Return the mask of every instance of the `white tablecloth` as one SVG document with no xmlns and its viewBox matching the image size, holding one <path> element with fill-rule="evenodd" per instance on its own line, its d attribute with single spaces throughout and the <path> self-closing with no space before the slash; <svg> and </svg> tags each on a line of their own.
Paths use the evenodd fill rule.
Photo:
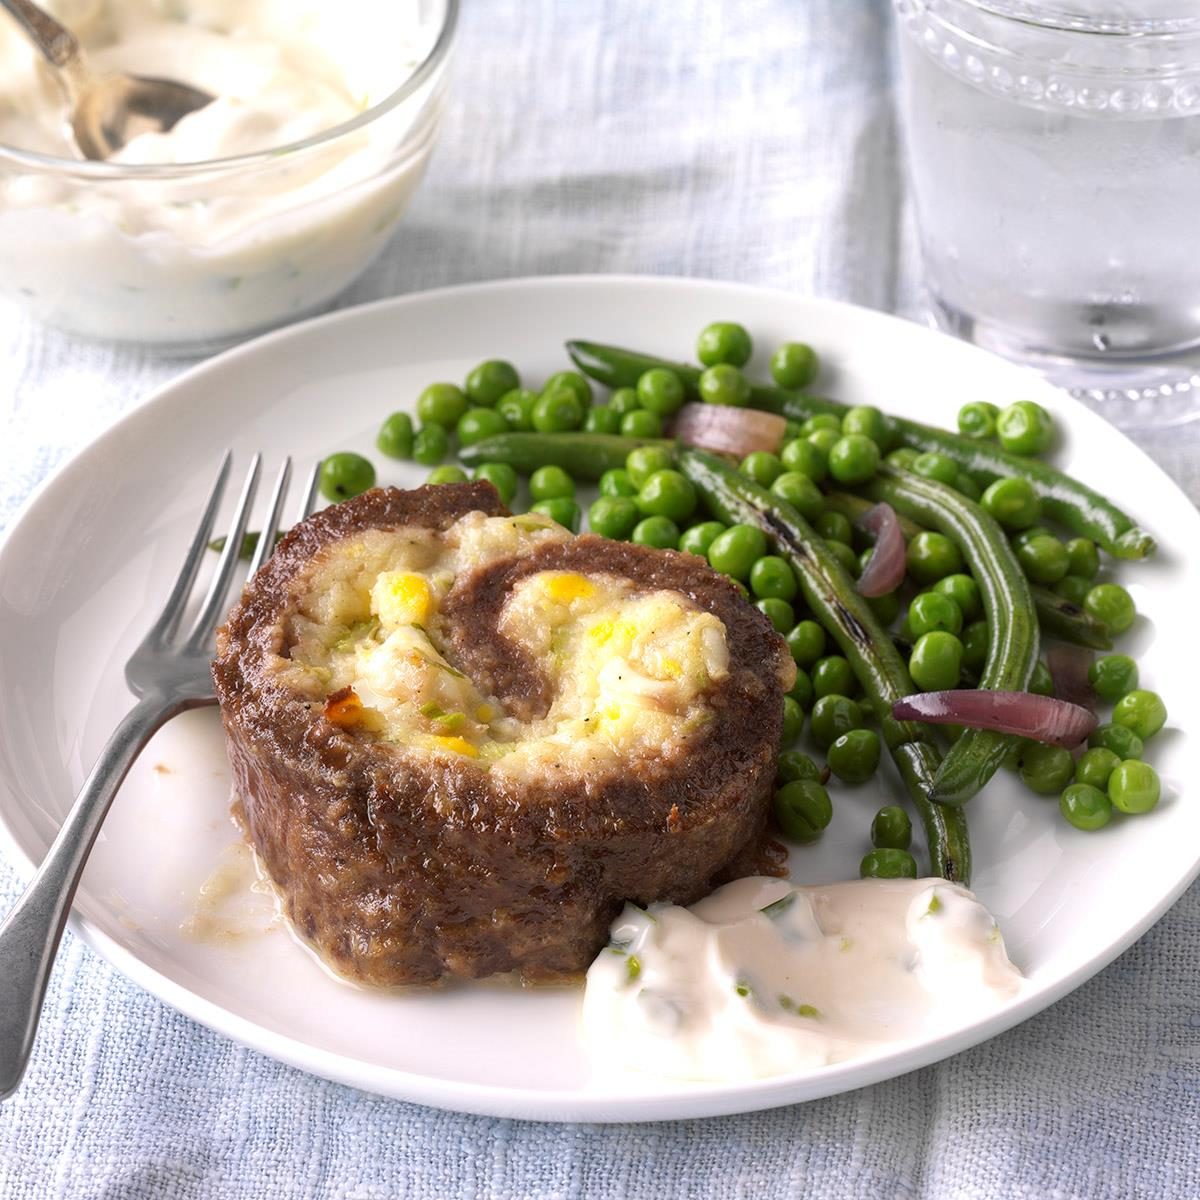
<svg viewBox="0 0 1200 1200">
<path fill-rule="evenodd" d="M 19 1096 L 0 1113 L 0 1194 L 9 1200 L 297 1197 L 602 1197 L 982 1197 L 1162 1198 L 1200 1195 L 1200 891 L 1193 889 L 1152 932 L 1093 982 L 1024 1026 L 946 1063 L 870 1089 L 808 1105 L 740 1117 L 639 1127 L 553 1126 L 461 1116 L 383 1100 L 308 1077 L 221 1039 L 140 992 L 68 936 L 54 977 L 32 1069 Z M 430 173 L 403 229 L 381 262 L 342 301 L 349 304 L 424 287 L 493 277 L 561 272 L 658 272 L 745 280 L 912 313 L 914 270 L 890 95 L 889 25 L 883 0 L 671 0 L 466 0 L 451 113 Z M 0 309 L 0 528 L 39 479 L 118 414 L 181 368 L 131 350 L 75 343 Z M 1142 442 L 1196 499 L 1200 496 L 1200 426 Z M 16 896 L 15 876 L 0 863 L 0 909 Z"/>
</svg>

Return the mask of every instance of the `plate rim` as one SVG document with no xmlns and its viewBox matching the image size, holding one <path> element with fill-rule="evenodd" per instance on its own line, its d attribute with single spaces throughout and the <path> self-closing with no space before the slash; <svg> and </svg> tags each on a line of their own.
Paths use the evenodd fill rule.
<svg viewBox="0 0 1200 1200">
<path fill-rule="evenodd" d="M 735 1082 L 675 1084 L 667 1091 L 554 1090 L 446 1079 L 377 1064 L 274 1031 L 190 990 L 155 968 L 72 910 L 67 927 L 124 977 L 188 1017 L 239 1044 L 324 1079 L 390 1097 L 459 1112 L 551 1122 L 584 1121 L 604 1123 L 730 1115 L 806 1101 L 881 1082 L 936 1063 L 998 1035 L 1049 1007 L 1110 965 L 1166 913 L 1200 873 L 1200 849 L 1191 864 L 1154 905 L 1103 950 L 1064 975 L 976 1023 L 921 1041 L 889 1045 L 880 1053 L 797 1074 Z M 381 312 L 465 294 L 604 286 L 742 292 L 792 305 L 805 304 L 905 327 L 905 332 L 1003 366 L 1026 377 L 1030 393 L 1065 396 L 1035 373 L 985 350 L 895 314 L 848 302 L 743 282 L 684 276 L 603 273 L 524 276 L 457 284 L 386 297 L 315 316 L 252 339 L 193 364 L 139 398 L 115 420 L 68 455 L 24 498 L 0 536 L 0 570 L 12 537 L 83 458 L 170 399 L 173 393 L 280 343 L 308 338 L 314 330 L 366 320 Z M 0 809 L 0 846 L 24 883 L 37 867 L 20 846 L 4 811 Z M 1141 447 L 1120 430 L 1113 431 L 1191 506 L 1185 492 Z"/>
</svg>

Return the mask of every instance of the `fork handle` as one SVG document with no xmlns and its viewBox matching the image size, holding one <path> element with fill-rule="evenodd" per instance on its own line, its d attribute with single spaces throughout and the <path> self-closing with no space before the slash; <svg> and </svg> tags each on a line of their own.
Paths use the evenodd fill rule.
<svg viewBox="0 0 1200 1200">
<path fill-rule="evenodd" d="M 100 754 L 32 881 L 0 927 L 0 1101 L 12 1095 L 19 1085 L 29 1059 L 50 972 L 83 868 L 109 807 L 134 760 L 161 725 L 187 705 L 162 695 L 147 695 L 121 721 Z"/>
</svg>

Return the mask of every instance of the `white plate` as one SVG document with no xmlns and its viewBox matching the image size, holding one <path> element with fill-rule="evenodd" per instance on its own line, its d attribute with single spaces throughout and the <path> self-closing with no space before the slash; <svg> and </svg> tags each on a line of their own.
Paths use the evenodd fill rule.
<svg viewBox="0 0 1200 1200">
<path fill-rule="evenodd" d="M 223 447 L 233 445 L 243 465 L 254 448 L 302 462 L 340 448 L 370 452 L 380 420 L 436 378 L 459 379 L 483 357 L 509 356 L 534 380 L 566 365 L 559 346 L 568 337 L 589 337 L 689 358 L 697 330 L 714 317 L 745 322 L 763 348 L 797 336 L 818 346 L 830 368 L 822 384 L 834 395 L 950 425 L 963 401 L 1035 398 L 1054 411 L 1067 435 L 1059 461 L 1126 506 L 1161 537 L 1159 557 L 1121 570 L 1143 614 L 1128 642 L 1173 715 L 1150 751 L 1168 792 L 1156 812 L 1088 835 L 1065 826 L 1053 803 L 998 777 L 971 806 L 976 892 L 1000 919 L 1012 956 L 1032 980 L 1028 993 L 1000 1013 L 933 1039 L 810 1073 L 730 1086 L 672 1084 L 634 1076 L 616 1083 L 593 1079 L 576 1039 L 579 993 L 569 990 L 523 992 L 483 986 L 427 994 L 373 995 L 334 981 L 280 927 L 269 928 L 270 902 L 244 893 L 231 899 L 222 939 L 182 929 L 196 913 L 198 891 L 237 839 L 227 815 L 229 782 L 215 710 L 191 713 L 165 729 L 126 782 L 92 857 L 75 907 L 74 929 L 127 976 L 197 1020 L 271 1056 L 317 1074 L 391 1096 L 495 1116 L 598 1121 L 680 1118 L 750 1110 L 823 1096 L 885 1079 L 953 1054 L 1032 1015 L 1098 971 L 1160 916 L 1198 871 L 1200 808 L 1181 799 L 1181 781 L 1200 775 L 1200 740 L 1178 731 L 1199 721 L 1192 677 L 1178 658 L 1194 641 L 1200 515 L 1154 463 L 1096 416 L 1021 370 L 968 346 L 879 313 L 741 286 L 678 280 L 599 277 L 517 281 L 431 292 L 341 313 L 266 337 L 193 370 L 126 417 L 65 466 L 28 504 L 0 549 L 0 819 L 13 856 L 25 868 L 40 857 L 118 714 L 130 705 L 121 667 L 166 593 Z M 855 875 L 873 810 L 900 789 L 888 768 L 874 785 L 837 792 L 835 820 L 821 842 L 792 856 L 795 878 L 817 883 Z M 381 482 L 415 484 L 424 469 L 384 461 Z M 751 369 L 766 372 L 761 351 Z"/>
</svg>

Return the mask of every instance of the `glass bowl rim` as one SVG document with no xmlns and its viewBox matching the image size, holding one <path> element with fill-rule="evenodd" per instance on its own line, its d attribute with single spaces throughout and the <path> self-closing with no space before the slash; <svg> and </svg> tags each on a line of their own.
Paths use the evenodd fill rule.
<svg viewBox="0 0 1200 1200">
<path fill-rule="evenodd" d="M 300 140 L 258 151 L 214 159 L 168 164 L 129 164 L 70 158 L 25 150 L 0 142 L 0 165 L 12 163 L 45 173 L 51 172 L 98 181 L 145 179 L 160 181 L 191 177 L 255 166 L 323 145 L 365 127 L 401 104 L 419 89 L 443 63 L 449 52 L 459 17 L 460 0 L 443 0 L 445 9 L 435 40 L 425 57 L 397 88 L 381 101 L 348 120 Z"/>
<path fill-rule="evenodd" d="M 1200 15 L 1124 18 L 1115 16 L 1109 17 L 1076 11 L 1068 0 L 1059 0 L 1057 4 L 1033 3 L 1028 0 L 951 0 L 956 3 L 989 16 L 1053 33 L 1072 35 L 1135 39 L 1141 41 L 1151 38 L 1186 38 L 1200 35 Z"/>
</svg>

